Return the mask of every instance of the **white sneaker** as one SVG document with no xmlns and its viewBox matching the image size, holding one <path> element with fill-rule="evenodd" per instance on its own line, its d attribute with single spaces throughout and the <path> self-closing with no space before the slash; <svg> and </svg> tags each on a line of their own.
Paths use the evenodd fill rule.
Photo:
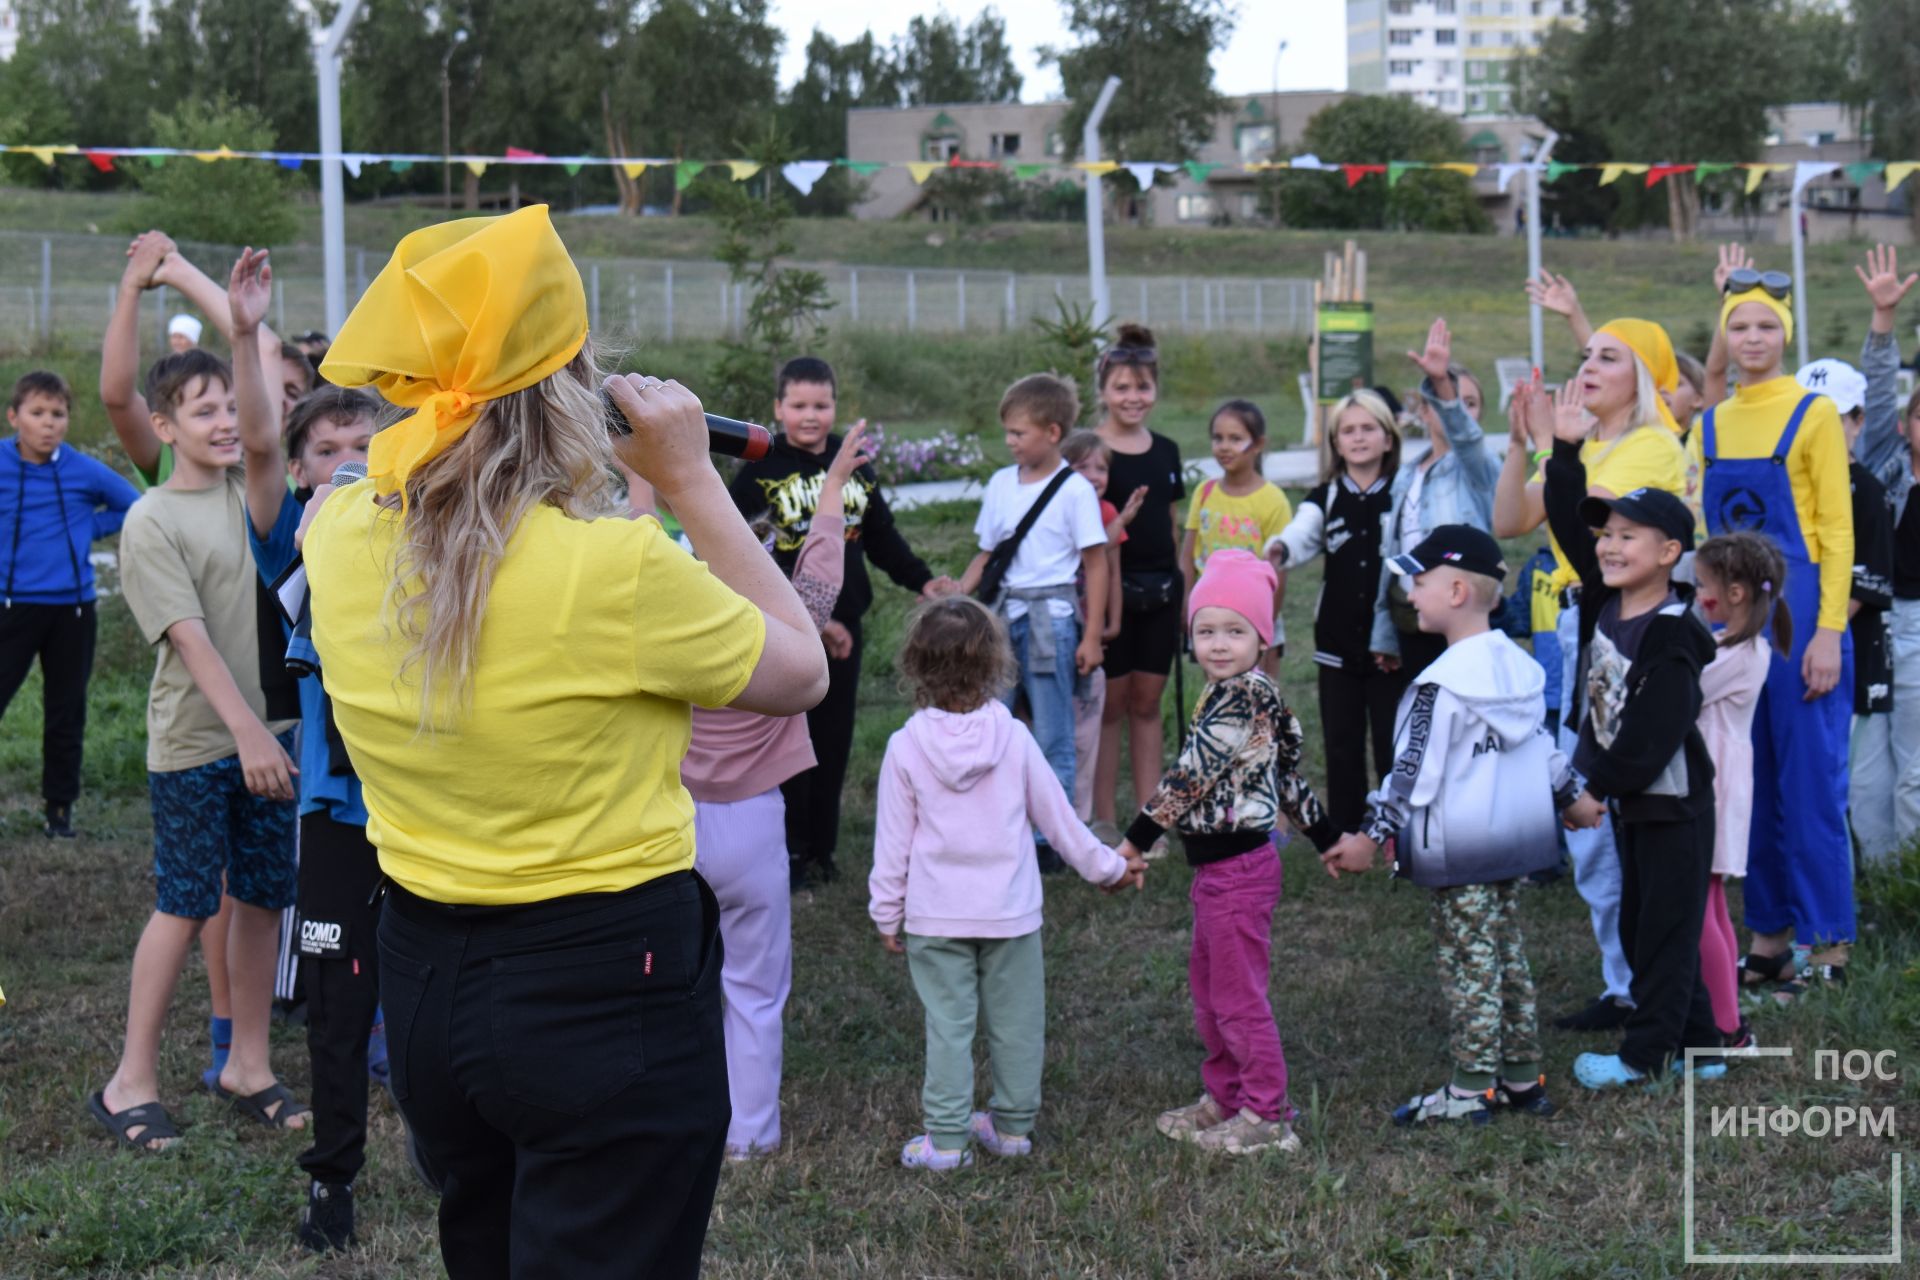
<svg viewBox="0 0 1920 1280">
<path fill-rule="evenodd" d="M 1267 1120 L 1252 1110 L 1244 1108 L 1224 1123 L 1200 1131 L 1192 1137 L 1193 1144 L 1205 1150 L 1219 1151 L 1232 1155 L 1244 1155 L 1271 1150 L 1294 1152 L 1300 1150 L 1301 1142 L 1285 1120 Z"/>
<path fill-rule="evenodd" d="M 1030 1135 L 1003 1135 L 999 1133 L 989 1112 L 974 1112 L 971 1118 L 970 1129 L 972 1136 L 984 1149 L 997 1156 L 1004 1157 L 1024 1157 L 1031 1154 L 1032 1144 Z"/>
</svg>

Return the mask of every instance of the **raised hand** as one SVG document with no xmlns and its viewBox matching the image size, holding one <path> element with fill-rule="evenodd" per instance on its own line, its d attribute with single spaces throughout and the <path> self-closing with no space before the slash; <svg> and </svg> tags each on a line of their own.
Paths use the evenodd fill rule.
<svg viewBox="0 0 1920 1280">
<path fill-rule="evenodd" d="M 1118 513 L 1118 518 L 1123 526 L 1129 526 L 1141 510 L 1149 492 L 1147 486 L 1139 486 L 1134 489 Z"/>
<path fill-rule="evenodd" d="M 130 242 L 126 254 L 128 260 L 121 283 L 123 288 L 146 290 L 156 283 L 155 276 L 167 256 L 177 250 L 175 244 L 165 233 L 155 230 L 138 235 Z"/>
<path fill-rule="evenodd" d="M 1537 367 L 1530 381 L 1521 384 L 1515 388 L 1512 404 L 1516 406 L 1525 401 L 1524 413 L 1529 433 L 1530 451 L 1537 452 L 1551 448 L 1554 438 L 1554 397 L 1545 387 Z"/>
<path fill-rule="evenodd" d="M 1451 362 L 1451 334 L 1443 318 L 1436 318 L 1429 331 L 1424 349 L 1420 352 L 1408 351 L 1407 356 L 1426 375 L 1443 399 L 1452 399 L 1451 384 L 1448 369 Z"/>
<path fill-rule="evenodd" d="M 1537 278 L 1527 280 L 1524 287 L 1530 302 L 1547 310 L 1570 318 L 1579 308 L 1579 300 L 1576 290 L 1569 279 L 1543 269 Z"/>
<path fill-rule="evenodd" d="M 1737 244 L 1724 244 L 1718 247 L 1718 259 L 1714 274 L 1714 281 L 1716 292 L 1724 293 L 1728 277 L 1735 270 L 1752 268 L 1753 262 L 1744 246 Z"/>
<path fill-rule="evenodd" d="M 1582 443 L 1587 439 L 1589 432 L 1589 416 L 1584 405 L 1585 393 L 1577 379 L 1569 379 L 1553 398 L 1552 432 L 1555 439 L 1572 443 Z"/>
<path fill-rule="evenodd" d="M 1910 274 L 1903 279 L 1899 275 L 1896 248 L 1888 245 L 1881 245 L 1867 251 L 1865 267 L 1856 264 L 1855 271 L 1869 295 L 1877 311 L 1893 312 L 1920 277 L 1920 273 Z"/>
<path fill-rule="evenodd" d="M 872 461 L 878 451 L 878 442 L 868 435 L 868 425 L 864 418 L 853 424 L 842 441 L 839 451 L 827 469 L 828 478 L 836 480 L 844 485 L 859 468 Z"/>
<path fill-rule="evenodd" d="M 233 267 L 228 285 L 228 297 L 233 316 L 233 325 L 236 333 L 255 331 L 264 320 L 272 295 L 272 277 L 268 250 L 253 250 L 249 247 L 243 250 Z"/>
</svg>

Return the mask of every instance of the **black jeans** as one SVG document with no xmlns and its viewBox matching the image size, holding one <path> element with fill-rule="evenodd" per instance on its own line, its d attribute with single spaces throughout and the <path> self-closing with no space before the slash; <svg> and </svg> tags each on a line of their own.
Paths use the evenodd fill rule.
<svg viewBox="0 0 1920 1280">
<path fill-rule="evenodd" d="M 855 728 L 855 714 L 863 650 L 862 628 L 857 621 L 848 625 L 854 648 L 846 659 L 829 659 L 829 690 L 821 702 L 805 714 L 818 765 L 782 783 L 781 789 L 786 803 L 786 831 L 790 863 L 832 866 L 837 844 L 841 802 Z"/>
<path fill-rule="evenodd" d="M 43 673 L 43 758 L 42 797 L 51 805 L 71 805 L 79 796 L 86 715 L 86 695 L 94 655 L 97 626 L 95 603 L 49 605 L 14 603 L 0 606 L 0 717 L 4 713 L 38 657 Z"/>
<path fill-rule="evenodd" d="M 717 905 L 703 879 L 682 871 L 617 894 L 580 895 L 515 906 L 465 907 L 432 903 L 390 885 L 379 929 L 383 996 L 394 1094 L 444 1187 L 439 1220 L 443 1259 L 452 1280 L 697 1277 L 730 1114 L 719 983 L 722 958 Z"/>
<path fill-rule="evenodd" d="M 364 1164 L 369 1101 L 368 1040 L 380 1001 L 377 932 L 379 906 L 368 904 L 379 882 L 377 855 L 362 826 L 337 822 L 322 812 L 302 815 L 296 939 L 307 1005 L 307 1038 L 312 1074 L 312 1145 L 298 1160 L 310 1178 L 327 1183 L 351 1183 Z"/>
<path fill-rule="evenodd" d="M 1723 1045 L 1700 968 L 1699 945 L 1713 855 L 1714 817 L 1710 811 L 1690 822 L 1614 823 L 1622 871 L 1620 938 L 1633 972 L 1630 993 L 1635 1005 L 1624 1026 L 1620 1057 L 1631 1069 L 1651 1073 L 1661 1071 L 1687 1047 L 1718 1049 Z"/>
<path fill-rule="evenodd" d="M 1397 673 L 1382 672 L 1369 661 L 1364 667 L 1339 668 L 1317 665 L 1318 686 L 1327 774 L 1327 811 L 1342 833 L 1361 830 L 1371 778 L 1385 779 L 1392 766 L 1395 715 L 1406 681 Z M 1373 774 L 1368 773 L 1368 739 L 1372 745 Z"/>
</svg>

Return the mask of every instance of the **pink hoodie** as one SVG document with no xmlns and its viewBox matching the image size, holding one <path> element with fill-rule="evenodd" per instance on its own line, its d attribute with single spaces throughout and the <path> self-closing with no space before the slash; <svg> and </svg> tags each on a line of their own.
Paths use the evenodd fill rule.
<svg viewBox="0 0 1920 1280">
<path fill-rule="evenodd" d="M 996 700 L 964 715 L 923 708 L 891 737 L 880 774 L 870 915 L 883 932 L 935 937 L 1005 938 L 1022 936 L 1041 928 L 1042 892 L 1031 828 L 1037 825 L 1054 848 L 1083 878 L 1100 885 L 1112 884 L 1126 872 L 1120 854 L 1100 843 L 1079 819 L 1031 733 Z"/>
</svg>

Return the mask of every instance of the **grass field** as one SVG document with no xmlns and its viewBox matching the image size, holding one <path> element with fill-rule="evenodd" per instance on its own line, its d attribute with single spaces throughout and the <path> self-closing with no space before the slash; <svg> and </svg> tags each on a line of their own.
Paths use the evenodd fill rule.
<svg viewBox="0 0 1920 1280">
<path fill-rule="evenodd" d="M 1306 1146 L 1299 1156 L 1231 1162 L 1173 1146 L 1151 1130 L 1153 1114 L 1194 1096 L 1199 1053 L 1185 988 L 1188 871 L 1176 860 L 1156 866 L 1144 895 L 1107 899 L 1075 880 L 1048 885 L 1048 1089 L 1035 1157 L 934 1181 L 899 1170 L 894 1153 L 919 1124 L 920 1014 L 902 964 L 880 951 L 864 911 L 874 786 L 886 737 L 909 713 L 890 664 L 906 609 L 902 593 L 883 587 L 873 618 L 838 884 L 795 900 L 795 989 L 788 1016 L 785 1151 L 758 1164 L 726 1169 L 710 1235 L 708 1274 L 718 1277 L 1173 1277 L 1370 1276 L 1649 1277 L 1681 1274 L 1684 1114 L 1680 1094 L 1576 1097 L 1571 1057 L 1606 1040 L 1547 1033 L 1548 1073 L 1564 1112 L 1549 1122 L 1509 1117 L 1482 1131 L 1406 1134 L 1387 1124 L 1386 1108 L 1446 1076 L 1444 1014 L 1432 974 L 1423 893 L 1376 877 L 1331 883 L 1300 842 L 1287 850 L 1287 893 L 1275 921 L 1274 994 Z M 117 1152 L 84 1112 L 84 1097 L 111 1072 L 121 1029 L 127 962 L 152 896 L 141 740 L 147 661 L 122 603 L 104 604 L 79 844 L 53 844 L 37 835 L 37 675 L 8 714 L 0 747 L 0 1038 L 0 1276 L 383 1277 L 439 1275 L 430 1201 L 406 1173 L 391 1103 L 376 1099 L 373 1151 L 359 1188 L 364 1249 L 350 1260 L 309 1260 L 290 1239 L 304 1187 L 292 1160 L 300 1143 L 241 1126 L 190 1087 L 203 1063 L 206 1004 L 197 964 L 182 984 L 162 1065 L 164 1099 L 188 1127 L 182 1148 L 158 1159 Z M 1867 1104 L 1897 1108 L 1898 1139 L 1711 1138 L 1700 1116 L 1699 1243 L 1716 1252 L 1884 1250 L 1890 1151 L 1911 1148 L 1915 1081 L 1815 1084 L 1807 1072 L 1751 1063 L 1703 1096 L 1702 1105 Z M 1793 1046 L 1802 1068 L 1816 1048 L 1920 1049 L 1920 873 L 1866 886 L 1867 921 L 1849 990 L 1755 1017 L 1764 1044 Z M 1592 995 L 1597 971 L 1583 908 L 1566 882 L 1528 893 L 1525 915 L 1544 1013 L 1551 1015 Z M 962 566 L 970 511 L 935 507 L 902 518 L 910 539 L 942 569 Z M 1309 776 L 1319 778 L 1319 733 L 1307 660 L 1288 657 L 1282 683 L 1309 730 Z M 275 1061 L 297 1091 L 307 1086 L 303 1040 L 277 1029 Z M 1318 572 L 1305 569 L 1289 594 L 1292 634 L 1304 637 Z"/>
<path fill-rule="evenodd" d="M 1405 1134 L 1387 1124 L 1386 1108 L 1446 1076 L 1445 1016 L 1433 975 L 1423 893 L 1377 876 L 1332 883 L 1300 842 L 1286 850 L 1287 894 L 1275 918 L 1274 994 L 1306 1148 L 1294 1158 L 1211 1161 L 1152 1132 L 1153 1114 L 1196 1095 L 1199 1052 L 1185 986 L 1188 871 L 1176 860 L 1157 865 L 1145 893 L 1108 900 L 1076 880 L 1048 884 L 1049 1033 L 1045 1104 L 1034 1159 L 931 1180 L 898 1169 L 896 1150 L 919 1127 L 920 1011 L 901 963 L 880 951 L 864 911 L 875 782 L 886 739 L 910 711 L 891 666 L 908 602 L 885 585 L 869 622 L 869 657 L 840 858 L 845 880 L 797 900 L 782 1153 L 724 1173 L 709 1240 L 708 1274 L 717 1277 L 1198 1277 L 1656 1277 L 1682 1274 L 1685 1119 L 1680 1092 L 1576 1097 L 1571 1058 L 1608 1041 L 1547 1032 L 1549 1084 L 1564 1109 L 1553 1121 L 1506 1117 L 1484 1131 Z M 203 1064 L 206 996 L 197 961 L 183 981 L 162 1063 L 163 1099 L 188 1128 L 180 1150 L 155 1159 L 115 1151 L 84 1109 L 118 1055 L 130 950 L 153 899 L 142 741 L 149 657 L 120 601 L 104 601 L 78 844 L 53 844 L 38 836 L 39 677 L 30 677 L 0 731 L 0 1116 L 0 1277 L 407 1277 L 439 1275 L 431 1202 L 406 1171 L 391 1103 L 376 1098 L 372 1155 L 359 1187 L 363 1250 L 349 1259 L 311 1260 L 291 1240 L 305 1187 L 292 1160 L 301 1143 L 242 1126 L 190 1088 Z M 1864 928 L 1849 989 L 1754 1015 L 1762 1043 L 1795 1049 L 1794 1064 L 1746 1063 L 1701 1096 L 1695 1236 L 1703 1253 L 1885 1251 L 1890 1154 L 1911 1151 L 1920 1087 L 1910 1069 L 1896 1082 L 1814 1081 L 1810 1058 L 1817 1049 L 1920 1052 L 1920 860 L 1862 885 Z M 1384 352 L 1408 345 L 1438 309 L 1454 320 L 1470 364 L 1524 349 L 1520 246 L 1508 239 L 1369 238 Z M 1023 347 L 835 337 L 863 381 L 850 405 L 914 429 L 966 421 L 956 395 L 990 404 L 1024 357 Z M 1549 254 L 1587 289 L 1594 317 L 1634 310 L 1685 328 L 1703 318 L 1707 251 L 1644 243 L 1555 242 Z M 925 225 L 799 223 L 804 253 L 886 262 L 991 262 L 1006 269 L 1082 251 L 1072 227 L 985 228 L 930 245 Z M 1168 344 L 1169 399 L 1155 423 L 1195 452 L 1208 404 L 1229 394 L 1284 395 L 1297 351 L 1195 339 Z M 1289 234 L 1115 230 L 1115 269 L 1314 274 L 1325 238 Z M 1528 892 L 1524 916 L 1544 1015 L 1585 1002 L 1598 980 L 1585 911 L 1567 882 Z M 1706 1106 L 1893 1106 L 1898 1127 L 1890 1138 L 1710 1137 Z M 712 241 L 705 223 L 577 221 L 565 231 L 582 251 L 700 257 Z M 937 569 L 957 572 L 968 558 L 972 510 L 950 505 L 905 513 L 902 528 Z M 0 227 L 104 227 L 122 205 L 0 192 Z M 1866 318 L 1843 253 L 1815 250 L 1815 332 L 1842 315 L 1857 346 Z M 74 439 L 112 456 L 96 401 L 97 351 L 54 356 L 81 391 Z M 1322 777 L 1311 664 L 1290 656 L 1281 683 L 1308 731 L 1310 778 Z M 354 210 L 354 241 L 384 248 L 409 214 Z M 1320 571 L 1309 566 L 1289 590 L 1290 634 L 1305 640 Z M 308 1085 L 303 1039 L 277 1028 L 275 1061 L 298 1092 Z M 669 373 L 702 368 L 712 352 L 688 346 L 633 355 Z M 1778 1267 L 1721 1267 L 1698 1274 L 1787 1275 Z M 1855 1263 L 1820 1274 L 1882 1276 L 1894 1269 Z M 0 354 L 0 381 L 40 359 Z M 1902 1174 L 1908 1202 L 1920 1187 L 1910 1160 Z"/>
</svg>

